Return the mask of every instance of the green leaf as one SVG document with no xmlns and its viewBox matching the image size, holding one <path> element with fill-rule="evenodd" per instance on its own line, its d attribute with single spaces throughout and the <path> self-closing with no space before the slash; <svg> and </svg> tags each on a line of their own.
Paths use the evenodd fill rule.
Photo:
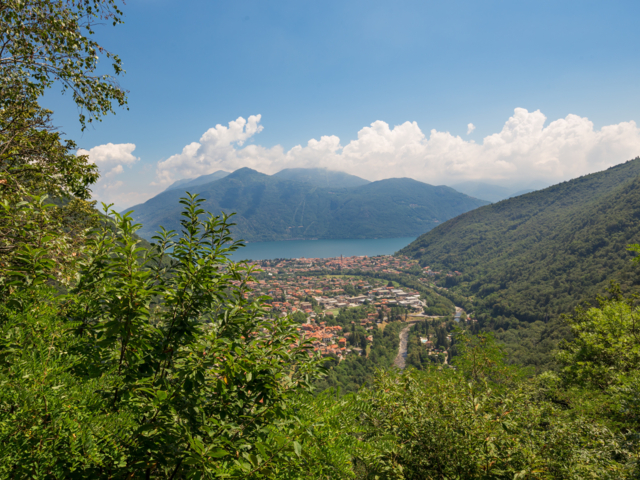
<svg viewBox="0 0 640 480">
<path fill-rule="evenodd" d="M 208 455 L 215 458 L 219 458 L 228 455 L 227 451 L 221 448 L 216 448 L 208 452 Z"/>
</svg>

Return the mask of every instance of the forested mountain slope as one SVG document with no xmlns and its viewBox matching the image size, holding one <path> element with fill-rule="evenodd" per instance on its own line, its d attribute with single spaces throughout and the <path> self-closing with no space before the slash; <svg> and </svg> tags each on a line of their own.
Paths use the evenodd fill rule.
<svg viewBox="0 0 640 480">
<path fill-rule="evenodd" d="M 204 209 L 215 214 L 236 212 L 233 236 L 249 241 L 262 241 L 292 239 L 385 238 L 420 235 L 442 222 L 488 202 L 469 197 L 445 186 L 436 187 L 407 178 L 382 180 L 350 188 L 321 188 L 304 181 L 292 180 L 275 175 L 269 176 L 244 167 L 217 181 L 191 188 L 190 193 L 198 193 L 207 200 L 203 205 Z M 168 229 L 177 229 L 180 221 L 180 209 L 179 198 L 185 194 L 180 190 L 170 190 L 162 193 L 143 204 L 131 208 L 135 221 L 144 224 L 140 234 L 148 239 L 161 225 Z"/>
<path fill-rule="evenodd" d="M 620 283 L 624 289 L 636 289 L 639 282 L 637 271 L 631 264 L 632 253 L 626 251 L 626 245 L 640 241 L 640 159 L 636 159 L 601 172 L 585 176 L 538 191 L 480 208 L 448 221 L 422 236 L 400 252 L 419 259 L 422 266 L 428 265 L 434 270 L 457 271 L 462 274 L 447 277 L 447 286 L 474 298 L 481 322 L 497 330 L 518 326 L 522 322 L 549 321 L 553 323 L 561 313 L 571 312 L 579 304 L 603 293 L 612 280 Z M 541 336 L 546 327 L 539 326 Z"/>
</svg>

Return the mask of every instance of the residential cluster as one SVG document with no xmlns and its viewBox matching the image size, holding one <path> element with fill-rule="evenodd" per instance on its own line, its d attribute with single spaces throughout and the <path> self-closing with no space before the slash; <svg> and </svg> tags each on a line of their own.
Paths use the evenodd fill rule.
<svg viewBox="0 0 640 480">
<path fill-rule="evenodd" d="M 380 286 L 385 282 L 344 277 L 318 276 L 298 276 L 296 277 L 267 280 L 260 280 L 249 284 L 255 295 L 269 295 L 272 299 L 269 307 L 283 315 L 303 312 L 312 320 L 327 313 L 335 314 L 342 308 L 352 308 L 363 304 L 372 305 L 383 314 L 378 315 L 380 322 L 384 321 L 387 311 L 394 306 L 402 307 L 417 313 L 427 306 L 425 301 L 421 300 L 419 292 L 388 286 Z"/>
<path fill-rule="evenodd" d="M 297 274 L 307 272 L 338 272 L 342 270 L 359 270 L 363 272 L 381 272 L 398 274 L 404 270 L 419 269 L 419 265 L 416 260 L 403 256 L 380 255 L 372 257 L 362 256 L 323 258 L 305 258 L 266 260 L 251 263 L 259 265 L 265 272 L 273 274 L 285 274 L 290 273 Z M 429 267 L 424 268 L 425 275 L 430 271 Z"/>
<path fill-rule="evenodd" d="M 276 316 L 294 315 L 301 323 L 300 331 L 306 337 L 311 339 L 315 350 L 324 355 L 332 355 L 339 358 L 351 353 L 363 354 L 362 349 L 348 345 L 347 339 L 350 332 L 342 332 L 342 326 L 328 326 L 324 320 L 326 315 L 337 315 L 341 309 L 366 306 L 370 309 L 366 318 L 359 320 L 359 325 L 369 331 L 392 318 L 392 312 L 403 311 L 405 316 L 423 316 L 423 309 L 428 305 L 416 290 L 391 286 L 386 280 L 371 278 L 356 278 L 340 275 L 344 270 L 358 270 L 366 272 L 385 272 L 398 274 L 405 270 L 420 268 L 415 260 L 402 257 L 386 256 L 369 257 L 363 256 L 320 259 L 292 259 L 252 262 L 263 271 L 258 281 L 248 283 L 255 296 L 267 295 L 272 298 L 268 306 Z M 366 338 L 370 344 L 373 340 L 373 335 Z"/>
</svg>

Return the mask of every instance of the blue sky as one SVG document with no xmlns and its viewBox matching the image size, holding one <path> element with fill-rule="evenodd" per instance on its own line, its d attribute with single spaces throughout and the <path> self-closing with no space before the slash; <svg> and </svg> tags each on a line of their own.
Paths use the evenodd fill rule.
<svg viewBox="0 0 640 480">
<path fill-rule="evenodd" d="M 178 178 L 246 165 L 268 173 L 290 166 L 323 166 L 343 169 L 372 180 L 393 176 L 410 176 L 431 183 L 454 183 L 471 179 L 513 184 L 536 181 L 547 184 L 615 164 L 640 154 L 640 141 L 635 123 L 640 104 L 639 2 L 624 1 L 383 1 L 219 1 L 127 0 L 124 26 L 100 28 L 97 40 L 122 57 L 127 74 L 119 81 L 129 92 L 129 111 L 121 111 L 81 133 L 70 97 L 49 93 L 43 103 L 55 111 L 56 124 L 88 152 L 108 177 L 96 189 L 96 196 L 124 207 L 145 200 Z M 247 132 L 246 126 L 214 131 L 212 139 L 200 139 L 208 130 L 241 118 L 246 119 L 260 114 L 255 131 Z M 184 153 L 182 148 L 195 142 L 199 153 Z M 549 131 L 550 123 L 564 120 Z M 510 144 L 515 134 L 521 143 Z M 309 147 L 311 138 L 320 142 Z"/>
</svg>

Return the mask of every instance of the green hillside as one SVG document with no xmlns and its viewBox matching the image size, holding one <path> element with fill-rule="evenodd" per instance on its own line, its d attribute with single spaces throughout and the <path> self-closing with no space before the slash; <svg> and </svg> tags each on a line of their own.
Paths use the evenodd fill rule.
<svg viewBox="0 0 640 480">
<path fill-rule="evenodd" d="M 269 176 L 244 167 L 217 181 L 191 188 L 190 193 L 198 193 L 207 200 L 203 205 L 203 209 L 217 214 L 222 211 L 229 213 L 236 212 L 234 236 L 249 241 L 265 241 L 291 239 L 388 238 L 420 235 L 442 222 L 487 203 L 467 196 L 447 187 L 436 187 L 407 178 L 382 180 L 350 188 L 321 188 L 304 181 L 292 180 L 275 175 Z M 135 220 L 144 225 L 140 235 L 149 238 L 161 225 L 168 229 L 178 229 L 180 206 L 177 200 L 185 194 L 180 190 L 170 190 L 162 193 L 143 204 L 131 208 Z"/>
<path fill-rule="evenodd" d="M 217 180 L 223 178 L 229 174 L 229 172 L 219 170 L 215 172 L 210 174 L 204 175 L 194 178 L 182 179 L 175 182 L 168 187 L 165 191 L 174 190 L 178 189 L 183 192 L 195 186 L 200 185 L 206 184 Z"/>
<path fill-rule="evenodd" d="M 420 237 L 399 253 L 419 259 L 422 266 L 429 266 L 435 271 L 459 271 L 460 275 L 441 277 L 446 286 L 473 298 L 481 325 L 499 331 L 515 329 L 501 334 L 505 341 L 530 346 L 516 353 L 527 363 L 538 363 L 536 349 L 547 351 L 563 334 L 558 332 L 558 316 L 570 312 L 578 305 L 604 292 L 611 280 L 621 284 L 624 290 L 636 289 L 640 280 L 630 261 L 634 254 L 626 251 L 627 244 L 640 241 L 640 158 L 605 171 L 585 176 L 538 191 L 480 208 L 453 219 Z"/>
</svg>

